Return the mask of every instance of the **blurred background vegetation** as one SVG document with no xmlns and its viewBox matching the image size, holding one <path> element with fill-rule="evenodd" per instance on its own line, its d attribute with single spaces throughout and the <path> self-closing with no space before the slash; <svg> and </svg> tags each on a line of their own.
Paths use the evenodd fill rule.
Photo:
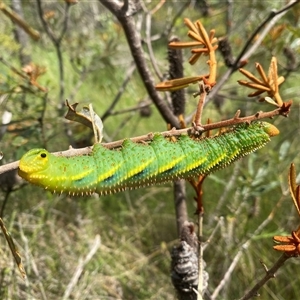
<svg viewBox="0 0 300 300">
<path fill-rule="evenodd" d="M 93 144 L 93 136 L 89 129 L 64 119 L 66 98 L 70 103 L 79 102 L 82 106 L 92 103 L 95 111 L 103 117 L 105 142 L 168 129 L 166 123 L 155 108 L 136 70 L 121 26 L 113 15 L 98 1 L 33 1 L 0 1 L 0 114 L 2 118 L 0 150 L 4 153 L 1 165 L 17 160 L 27 151 L 35 147 L 44 147 L 51 151 L 66 150 L 69 146 L 82 147 Z M 54 195 L 37 187 L 25 183 L 13 173 L 0 178 L 2 217 L 22 256 L 27 278 L 22 280 L 3 236 L 0 248 L 0 299 L 176 299 L 170 279 L 170 250 L 178 240 L 174 204 L 172 183 L 111 195 L 73 198 L 65 195 Z M 208 295 L 212 295 L 237 255 L 242 251 L 237 264 L 216 299 L 238 299 L 265 273 L 260 261 L 271 267 L 280 255 L 272 249 L 272 235 L 289 234 L 300 222 L 289 195 L 287 178 L 290 162 L 296 163 L 296 170 L 300 172 L 299 149 L 299 102 L 300 4 L 286 12 L 272 27 L 244 68 L 254 72 L 255 61 L 267 69 L 272 56 L 278 57 L 279 74 L 287 77 L 280 89 L 284 100 L 293 99 L 293 106 L 289 118 L 278 117 L 272 121 L 282 133 L 263 149 L 227 168 L 209 176 L 204 185 L 204 235 L 211 240 L 205 250 L 204 257 L 209 277 Z M 234 56 L 238 56 L 249 37 L 273 9 L 281 9 L 287 1 L 175 1 L 137 1 L 134 17 L 137 29 L 142 39 L 146 58 L 157 84 L 159 82 L 151 63 L 154 54 L 156 64 L 164 78 L 168 72 L 167 45 L 169 37 L 175 34 L 183 40 L 187 40 L 183 18 L 187 17 L 194 21 L 200 19 L 207 30 L 215 28 L 217 37 L 227 36 Z M 246 115 L 269 110 L 271 106 L 246 97 L 250 91 L 236 84 L 243 76 L 237 72 L 232 74 L 214 98 L 205 107 L 203 120 L 217 121 L 232 117 L 238 108 Z M 299 260 L 291 259 L 276 276 L 261 289 L 261 299 L 300 299 L 299 282 Z M 39 38 L 27 33 L 4 13 L 5 9 L 12 10 L 21 15 L 27 24 L 39 34 Z M 187 63 L 188 53 L 184 52 L 184 76 L 194 76 L 205 73 L 207 67 L 204 61 L 192 67 Z M 198 88 L 192 85 L 186 92 L 186 117 L 195 111 L 198 99 L 191 96 Z M 194 190 L 187 185 L 187 204 L 190 221 L 195 219 Z M 227 67 L 221 54 L 217 51 L 218 79 L 227 71 Z M 149 32 L 151 36 L 152 54 L 145 42 Z M 147 22 L 150 9 L 155 9 L 151 16 L 151 23 Z M 43 26 L 41 14 L 48 26 Z M 259 39 L 259 32 L 253 41 Z"/>
</svg>

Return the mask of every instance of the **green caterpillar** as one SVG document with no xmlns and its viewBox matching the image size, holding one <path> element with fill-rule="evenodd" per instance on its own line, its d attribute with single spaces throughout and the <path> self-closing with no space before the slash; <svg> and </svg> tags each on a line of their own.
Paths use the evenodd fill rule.
<svg viewBox="0 0 300 300">
<path fill-rule="evenodd" d="M 238 159 L 264 146 L 272 136 L 279 134 L 279 130 L 274 126 L 265 122 L 255 122 L 251 124 L 240 124 L 215 137 L 195 140 L 187 135 L 181 135 L 176 142 L 170 141 L 159 134 L 155 134 L 153 139 L 149 144 L 135 143 L 128 139 L 124 140 L 121 149 L 110 150 L 99 144 L 95 144 L 90 155 L 70 157 L 57 157 L 43 149 L 33 149 L 26 153 L 20 160 L 18 174 L 26 180 L 54 192 L 67 192 L 73 195 L 79 195 L 90 194 L 95 192 L 100 194 L 113 193 L 129 188 L 135 188 L 169 181 L 181 178 L 188 179 L 201 175 L 207 174 L 224 167 Z"/>
</svg>

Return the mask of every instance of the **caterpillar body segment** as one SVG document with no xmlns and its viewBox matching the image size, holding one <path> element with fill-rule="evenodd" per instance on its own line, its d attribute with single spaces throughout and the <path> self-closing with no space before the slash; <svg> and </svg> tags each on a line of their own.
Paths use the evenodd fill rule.
<svg viewBox="0 0 300 300">
<path fill-rule="evenodd" d="M 186 135 L 180 136 L 176 142 L 170 141 L 159 134 L 155 134 L 152 141 L 148 144 L 142 143 L 135 143 L 130 140 L 125 140 L 120 149 L 109 150 L 100 144 L 95 144 L 90 155 L 67 157 L 61 157 L 55 156 L 44 149 L 32 149 L 21 158 L 18 172 L 21 177 L 33 184 L 38 185 L 55 192 L 64 192 L 74 195 L 90 194 L 95 192 L 100 194 L 113 193 L 129 188 L 137 188 L 158 183 L 171 181 L 179 178 L 188 179 L 201 175 L 208 174 L 218 169 L 223 168 L 240 158 L 264 146 L 272 137 L 280 133 L 275 126 L 265 122 L 255 122 L 250 124 L 240 124 L 215 137 L 200 139 L 196 140 Z"/>
</svg>

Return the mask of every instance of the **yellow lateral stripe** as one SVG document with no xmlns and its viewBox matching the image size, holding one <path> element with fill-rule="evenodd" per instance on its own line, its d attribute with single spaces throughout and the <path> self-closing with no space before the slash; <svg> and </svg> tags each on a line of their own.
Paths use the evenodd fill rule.
<svg viewBox="0 0 300 300">
<path fill-rule="evenodd" d="M 227 154 L 223 153 L 224 154 L 218 157 L 213 161 L 210 163 L 210 167 L 212 167 L 216 165 L 226 157 L 226 155 Z"/>
<path fill-rule="evenodd" d="M 184 155 L 181 156 L 177 158 L 178 159 L 173 160 L 169 163 L 165 165 L 160 167 L 158 170 L 159 173 L 161 173 L 173 168 L 173 167 L 181 161 L 187 157 Z"/>
<path fill-rule="evenodd" d="M 114 167 L 110 168 L 106 173 L 102 173 L 98 176 L 97 180 L 97 184 L 98 183 L 110 177 L 117 172 L 120 167 L 123 163 L 120 163 Z"/>
<path fill-rule="evenodd" d="M 135 168 L 128 171 L 128 177 L 131 177 L 141 172 L 149 166 L 156 158 L 153 157 L 152 159 L 145 162 L 141 164 Z"/>
<path fill-rule="evenodd" d="M 200 158 L 199 156 L 199 160 L 196 161 L 191 163 L 190 164 L 186 166 L 186 171 L 188 171 L 198 167 L 202 164 L 207 161 L 207 157 Z"/>
<path fill-rule="evenodd" d="M 74 181 L 79 180 L 90 174 L 90 173 L 94 171 L 93 170 L 89 171 L 72 176 L 65 175 L 57 176 L 55 178 L 45 175 L 36 175 L 33 177 L 32 175 L 32 178 L 49 178 L 49 181 L 52 182 L 54 178 L 56 182 L 57 181 L 70 181 L 68 180 Z"/>
<path fill-rule="evenodd" d="M 90 169 L 84 172 L 82 172 L 78 174 L 71 176 L 71 180 L 74 181 L 79 180 L 92 173 L 93 171 L 93 169 Z M 68 179 L 68 177 L 64 177 L 67 179 Z"/>
</svg>

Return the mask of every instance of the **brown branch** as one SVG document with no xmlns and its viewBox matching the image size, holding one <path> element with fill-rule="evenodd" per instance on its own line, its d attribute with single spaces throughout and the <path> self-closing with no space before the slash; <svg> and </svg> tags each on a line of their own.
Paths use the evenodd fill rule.
<svg viewBox="0 0 300 300">
<path fill-rule="evenodd" d="M 198 103 L 196 112 L 194 122 L 196 127 L 201 127 L 202 119 L 202 114 L 205 101 L 207 94 L 204 83 L 200 83 L 200 94 L 199 101 Z"/>
<path fill-rule="evenodd" d="M 188 220 L 188 217 L 186 201 L 186 184 L 185 180 L 176 180 L 173 185 L 174 193 L 174 199 L 177 227 L 178 234 L 180 234 L 183 228 L 183 224 Z M 168 51 L 169 73 L 169 77 L 172 79 L 179 78 L 183 77 L 183 68 L 182 49 L 170 49 L 169 47 Z M 173 91 L 169 94 L 171 94 L 172 108 L 173 112 L 179 119 L 183 119 L 185 108 L 185 94 L 183 89 L 179 90 Z M 174 37 L 170 40 L 179 40 Z M 183 124 L 182 128 L 186 127 Z"/>
<path fill-rule="evenodd" d="M 12 22 L 16 24 L 24 30 L 30 37 L 36 41 L 40 39 L 40 33 L 31 27 L 29 25 L 21 16 L 12 10 L 8 7 L 1 1 L 0 2 L 0 9 L 6 16 L 10 18 Z"/>
<path fill-rule="evenodd" d="M 204 214 L 203 209 L 202 211 L 198 213 L 198 240 L 199 238 L 198 247 L 198 286 L 197 290 L 198 292 L 197 296 L 197 300 L 201 300 L 203 299 L 204 289 L 203 290 L 204 282 L 203 273 L 204 269 L 203 254 L 204 251 L 203 246 L 203 218 Z"/>
<path fill-rule="evenodd" d="M 185 190 L 186 185 L 186 181 L 184 180 L 176 180 L 174 183 L 173 187 L 174 195 L 174 202 L 176 217 L 177 229 L 178 235 L 179 235 L 183 227 L 184 221 L 185 223 L 188 219 L 187 209 L 186 200 L 186 188 Z"/>
</svg>

